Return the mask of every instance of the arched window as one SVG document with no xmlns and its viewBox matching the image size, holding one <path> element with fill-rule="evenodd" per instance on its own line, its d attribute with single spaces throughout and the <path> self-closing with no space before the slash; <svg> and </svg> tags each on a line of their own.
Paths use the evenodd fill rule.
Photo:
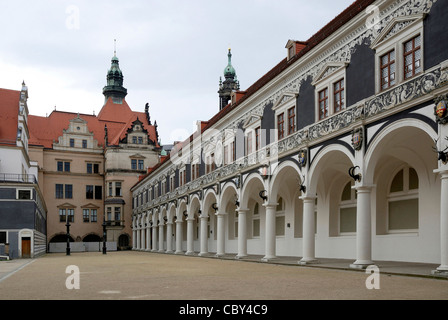
<svg viewBox="0 0 448 320">
<path fill-rule="evenodd" d="M 395 232 L 406 232 L 418 230 L 419 223 L 418 222 L 419 217 L 418 210 L 419 203 L 418 198 L 419 179 L 416 170 L 411 167 L 405 166 L 396 173 L 391 181 L 388 196 L 388 231 L 392 233 Z"/>
<path fill-rule="evenodd" d="M 253 216 L 253 223 L 252 236 L 255 237 L 259 237 L 260 235 L 260 222 L 259 205 L 257 201 L 254 206 Z"/>
<path fill-rule="evenodd" d="M 339 234 L 351 234 L 356 232 L 356 191 L 352 187 L 352 183 L 350 180 L 345 186 L 342 193 L 340 201 L 339 210 Z"/>
<path fill-rule="evenodd" d="M 284 236 L 285 234 L 285 205 L 284 201 L 282 197 L 279 197 L 277 202 L 276 215 L 276 236 Z"/>
</svg>

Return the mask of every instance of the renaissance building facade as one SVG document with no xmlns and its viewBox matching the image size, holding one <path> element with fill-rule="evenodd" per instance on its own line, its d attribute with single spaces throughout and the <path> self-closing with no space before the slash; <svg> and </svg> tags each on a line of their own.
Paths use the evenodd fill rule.
<svg viewBox="0 0 448 320">
<path fill-rule="evenodd" d="M 208 121 L 200 121 L 196 131 L 189 139 L 175 146 L 169 156 L 132 187 L 134 209 L 132 217 L 133 249 L 189 255 L 214 255 L 235 254 L 236 259 L 253 254 L 262 255 L 265 262 L 280 256 L 296 256 L 300 264 L 317 263 L 321 257 L 352 259 L 351 268 L 363 268 L 380 260 L 434 263 L 439 265 L 435 273 L 448 273 L 448 123 L 448 63 L 447 4 L 441 0 L 358 0 L 306 41 L 288 40 L 286 46 L 286 57 L 244 92 L 235 85 L 226 101 L 221 87 L 219 93 L 220 111 Z M 226 81 L 230 82 L 236 71 L 228 66 L 225 70 Z"/>
<path fill-rule="evenodd" d="M 36 173 L 47 209 L 46 230 L 47 252 L 65 252 L 68 237 L 72 252 L 85 251 L 101 251 L 105 234 L 108 250 L 130 249 L 132 233 L 131 225 L 132 199 L 130 188 L 138 181 L 139 176 L 147 172 L 147 168 L 155 166 L 159 162 L 160 148 L 156 121 L 152 123 L 147 103 L 144 112 L 132 111 L 126 100 L 127 90 L 123 85 L 123 74 L 119 66 L 119 59 L 114 54 L 107 76 L 107 83 L 103 89 L 104 103 L 98 115 L 55 110 L 47 117 L 28 115 L 29 139 L 29 156 L 35 163 Z"/>
</svg>

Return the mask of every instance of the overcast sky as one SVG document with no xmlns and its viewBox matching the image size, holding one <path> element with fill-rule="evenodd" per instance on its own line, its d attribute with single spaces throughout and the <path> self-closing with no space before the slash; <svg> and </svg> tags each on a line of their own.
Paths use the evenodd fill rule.
<svg viewBox="0 0 448 320">
<path fill-rule="evenodd" d="M 152 0 L 148 1 L 82 0 L 63 1 L 59 0 L 16 1 L 3 1 L 0 16 L 0 88 L 20 90 L 22 81 L 26 81 L 29 91 L 28 105 L 31 114 L 45 116 L 54 110 L 98 114 L 104 102 L 102 91 L 114 51 L 114 38 L 121 69 L 124 75 L 124 86 L 129 91 L 126 100 L 133 111 L 143 111 L 146 103 L 150 104 L 151 119 L 157 121 L 162 144 L 170 144 L 174 140 L 182 140 L 190 135 L 197 120 L 208 120 L 219 110 L 218 89 L 219 80 L 227 64 L 227 51 L 230 46 L 232 50 L 232 63 L 236 71 L 241 90 L 245 90 L 286 56 L 285 45 L 289 39 L 307 40 L 351 4 L 355 0 L 229 0 L 225 1 L 209 0 Z"/>
</svg>

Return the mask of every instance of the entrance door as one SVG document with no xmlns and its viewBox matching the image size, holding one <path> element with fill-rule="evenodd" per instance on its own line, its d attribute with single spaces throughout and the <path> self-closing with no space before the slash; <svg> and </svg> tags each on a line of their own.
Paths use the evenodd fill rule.
<svg viewBox="0 0 448 320">
<path fill-rule="evenodd" d="M 30 258 L 31 256 L 31 238 L 29 237 L 23 237 L 22 240 L 22 258 Z"/>
</svg>

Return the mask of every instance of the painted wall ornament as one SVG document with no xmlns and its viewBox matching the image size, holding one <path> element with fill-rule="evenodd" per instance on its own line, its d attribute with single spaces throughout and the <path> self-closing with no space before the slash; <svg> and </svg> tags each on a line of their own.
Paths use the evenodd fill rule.
<svg viewBox="0 0 448 320">
<path fill-rule="evenodd" d="M 302 168 L 306 166 L 307 162 L 307 150 L 305 149 L 303 149 L 299 151 L 298 158 L 298 164 L 300 168 Z"/>
<path fill-rule="evenodd" d="M 448 121 L 447 101 L 448 101 L 447 95 L 443 95 L 438 97 L 434 100 L 435 104 L 434 109 L 434 113 L 436 117 L 436 121 L 442 124 L 446 124 Z"/>
<path fill-rule="evenodd" d="M 352 131 L 352 145 L 354 149 L 354 150 L 358 151 L 361 149 L 363 142 L 363 130 L 362 128 L 358 128 Z"/>
</svg>

